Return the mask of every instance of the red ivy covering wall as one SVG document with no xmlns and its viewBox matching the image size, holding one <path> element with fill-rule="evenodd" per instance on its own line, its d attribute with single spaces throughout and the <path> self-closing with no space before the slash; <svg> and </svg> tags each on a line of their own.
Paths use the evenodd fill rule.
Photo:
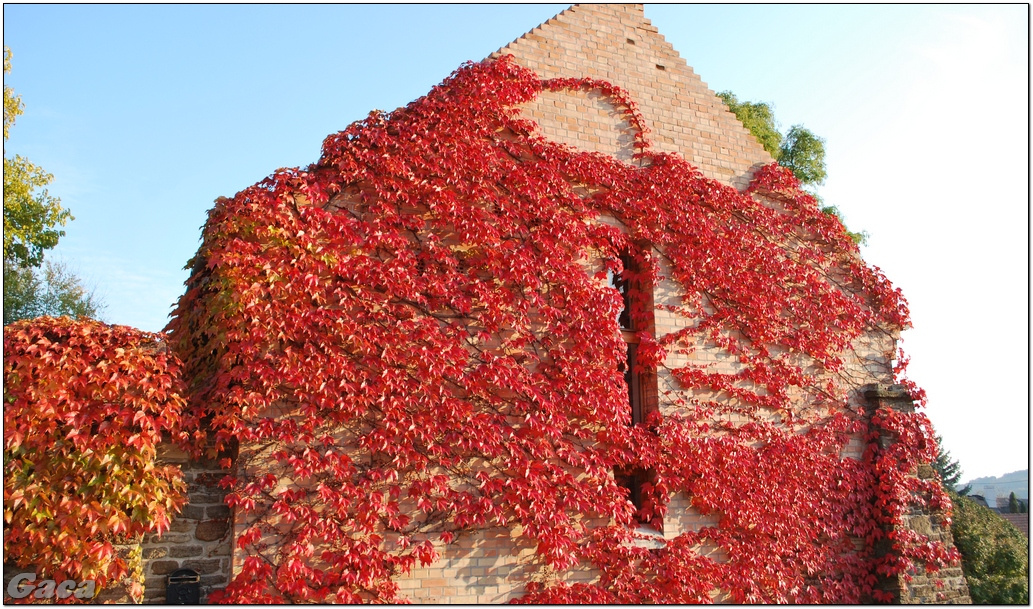
<svg viewBox="0 0 1033 609">
<path fill-rule="evenodd" d="M 234 602 L 400 600 L 395 577 L 437 559 L 437 549 L 471 529 L 488 526 L 517 527 L 555 573 L 590 564 L 601 574 L 594 584 L 528 583 L 528 602 L 706 602 L 717 588 L 736 602 L 857 602 L 871 596 L 877 572 L 897 573 L 916 563 L 934 569 L 954 557 L 920 539 L 896 539 L 890 558 L 876 558 L 871 549 L 911 499 L 909 485 L 896 472 L 932 455 L 928 424 L 921 416 L 879 418 L 903 437 L 894 452 L 858 460 L 840 456 L 849 436 L 869 431 L 863 417 L 847 406 L 852 387 L 843 367 L 853 342 L 866 333 L 890 332 L 909 323 L 905 301 L 880 273 L 864 264 L 842 226 L 777 166 L 761 168 L 746 194 L 707 178 L 677 155 L 650 152 L 642 118 L 624 91 L 603 81 L 545 80 L 507 59 L 464 66 L 426 96 L 390 114 L 376 113 L 325 140 L 320 161 L 304 170 L 284 169 L 211 209 L 191 277 L 169 327 L 171 343 L 184 362 L 196 443 L 240 448 L 227 500 L 247 526 L 236 542 L 246 557 L 242 571 L 218 598 Z M 620 371 L 626 351 L 615 321 L 621 297 L 584 263 L 597 258 L 619 273 L 622 253 L 633 259 L 637 282 L 657 283 L 662 256 L 686 294 L 681 304 L 664 308 L 688 322 L 681 331 L 656 338 L 641 332 L 638 364 L 646 371 L 665 367 L 670 356 L 718 346 L 738 362 L 734 373 L 695 362 L 669 369 L 684 391 L 663 398 L 678 408 L 632 428 Z M 639 131 L 634 164 L 545 141 L 515 108 L 546 90 L 601 90 Z M 670 493 L 687 492 L 698 511 L 719 516 L 717 525 L 682 534 L 658 551 L 630 546 L 632 507 L 611 474 L 615 467 L 655 471 L 644 517 L 663 517 Z M 722 561 L 695 552 L 701 545 L 721 548 Z M 631 315 L 647 322 L 654 312 L 635 306 Z M 595 221 L 603 214 L 617 219 L 627 230 Z"/>
<path fill-rule="evenodd" d="M 175 432 L 184 403 L 181 393 L 179 360 L 165 349 L 161 335 L 96 322 L 44 317 L 4 326 L 4 559 L 23 567 L 34 567 L 42 579 L 82 581 L 93 578 L 101 588 L 127 575 L 126 561 L 115 553 L 113 544 L 137 538 L 146 532 L 167 532 L 171 519 L 186 501 L 185 488 L 179 467 L 158 465 L 156 450 L 164 432 Z M 138 599 L 143 595 L 138 583 L 128 591 Z"/>
</svg>

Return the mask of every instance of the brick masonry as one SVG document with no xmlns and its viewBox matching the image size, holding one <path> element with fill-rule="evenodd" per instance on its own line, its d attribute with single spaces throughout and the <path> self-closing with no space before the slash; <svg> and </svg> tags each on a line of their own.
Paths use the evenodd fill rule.
<svg viewBox="0 0 1033 609">
<path fill-rule="evenodd" d="M 643 115 L 654 149 L 679 153 L 708 176 L 741 190 L 747 186 L 754 170 L 774 160 L 643 15 L 642 5 L 592 5 L 575 5 L 491 55 L 508 54 L 544 78 L 585 77 L 606 80 L 627 90 Z M 522 582 L 549 576 L 535 562 L 528 548 L 519 550 L 521 541 L 514 531 L 510 540 L 500 531 L 487 542 L 464 540 L 443 550 L 443 561 L 403 579 L 402 588 L 416 602 L 505 602 L 522 594 Z M 597 94 L 580 92 L 547 92 L 521 109 L 525 116 L 536 121 L 547 138 L 583 149 L 605 153 L 630 163 L 634 134 L 611 103 Z M 857 385 L 890 382 L 897 335 L 879 332 L 858 340 L 849 371 Z M 899 586 L 898 602 L 970 602 L 960 568 L 939 574 L 946 582 L 945 590 L 938 590 L 929 576 L 916 574 L 910 585 Z M 663 535 L 670 539 L 685 531 L 715 524 L 714 517 L 702 517 L 691 505 L 688 497 L 678 494 L 672 497 Z M 941 528 L 937 515 L 910 514 L 905 522 L 938 539 L 949 540 L 950 532 Z M 654 286 L 654 304 L 680 304 L 683 288 L 670 280 Z M 702 346 L 693 356 L 722 372 L 736 365 L 720 351 Z M 686 320 L 657 311 L 653 324 L 657 337 L 678 330 Z M 679 391 L 676 382 L 662 371 L 655 380 L 654 396 Z M 861 438 L 854 438 L 847 447 L 845 455 L 858 458 L 865 448 Z M 660 400 L 661 412 L 672 412 L 673 403 Z M 592 572 L 574 574 L 571 579 L 592 580 Z M 865 404 L 860 392 L 855 398 L 855 407 Z M 671 277 L 670 270 L 661 268 L 661 276 Z M 671 360 L 669 367 L 686 363 Z"/>
<path fill-rule="evenodd" d="M 508 54 L 544 78 L 583 77 L 606 80 L 627 90 L 645 117 L 650 139 L 657 150 L 678 153 L 708 176 L 741 189 L 747 185 L 754 169 L 774 160 L 645 17 L 642 4 L 586 4 L 571 7 L 491 55 Z M 625 159 L 630 158 L 630 137 L 614 120 L 607 103 L 584 93 L 549 93 L 526 108 L 528 116 L 538 121 L 547 137 L 583 148 L 606 153 Z"/>
</svg>

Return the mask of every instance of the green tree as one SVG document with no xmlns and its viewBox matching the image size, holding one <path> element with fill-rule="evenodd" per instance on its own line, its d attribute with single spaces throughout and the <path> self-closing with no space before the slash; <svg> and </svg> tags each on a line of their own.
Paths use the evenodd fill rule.
<svg viewBox="0 0 1033 609">
<path fill-rule="evenodd" d="M 66 265 L 46 260 L 42 268 L 20 266 L 10 261 L 4 261 L 3 284 L 3 325 L 22 319 L 29 319 L 45 315 L 53 317 L 66 316 L 74 318 L 97 318 L 104 306 L 92 291 L 84 287 L 79 279 L 67 269 Z"/>
<path fill-rule="evenodd" d="M 778 160 L 781 151 L 783 136 L 778 130 L 771 106 L 764 102 L 751 102 L 741 101 L 730 91 L 725 91 L 718 94 L 743 125 L 750 131 L 772 157 Z"/>
<path fill-rule="evenodd" d="M 45 187 L 53 180 L 53 176 L 20 156 L 8 157 L 6 147 L 11 128 L 23 107 L 21 100 L 5 82 L 4 89 L 4 210 L 3 275 L 3 325 L 17 320 L 42 316 L 96 317 L 103 305 L 93 292 L 85 288 L 80 280 L 61 263 L 44 262 L 44 252 L 54 247 L 65 231 L 58 229 L 73 217 L 61 207 L 59 198 L 50 196 Z M 4 46 L 4 77 L 11 71 L 11 50 Z"/>
<path fill-rule="evenodd" d="M 962 471 L 959 464 L 943 446 L 942 436 L 936 435 L 939 453 L 933 467 L 937 470 L 954 506 L 951 530 L 955 544 L 962 557 L 962 567 L 974 602 L 982 604 L 1028 604 L 1028 539 L 1012 525 L 997 514 L 965 496 L 971 491 L 971 484 L 958 491 L 954 489 L 961 479 Z M 1016 498 L 1012 492 L 1009 503 Z"/>
<path fill-rule="evenodd" d="M 770 105 L 764 102 L 740 101 L 730 90 L 717 94 L 742 123 L 778 163 L 792 172 L 804 187 L 822 185 L 827 177 L 825 158 L 825 140 L 819 137 L 802 125 L 793 125 L 784 136 L 780 132 Z M 868 236 L 865 231 L 855 232 L 846 230 L 855 243 L 862 244 L 866 242 Z M 822 211 L 836 217 L 843 223 L 843 218 L 839 209 L 832 205 L 822 205 Z M 810 192 L 821 203 L 821 199 L 817 194 Z"/>
<path fill-rule="evenodd" d="M 954 513 L 951 528 L 955 544 L 962 557 L 962 567 L 974 603 L 985 604 L 1029 604 L 1029 539 L 1012 525 L 997 514 L 966 497 L 961 496 L 947 489 L 954 506 Z"/>
<path fill-rule="evenodd" d="M 825 140 L 801 125 L 793 125 L 783 139 L 778 158 L 779 163 L 792 171 L 803 185 L 818 185 L 823 184 L 827 176 L 825 160 Z"/>
<path fill-rule="evenodd" d="M 1009 496 L 1009 512 L 1014 514 L 1020 512 L 1020 505 L 1018 500 L 1014 492 L 1011 492 Z"/>
<path fill-rule="evenodd" d="M 827 176 L 825 161 L 825 140 L 801 125 L 795 125 L 783 136 L 779 128 L 769 103 L 741 101 L 730 91 L 725 91 L 718 94 L 740 121 L 779 164 L 793 172 L 803 186 L 821 185 Z"/>
<path fill-rule="evenodd" d="M 936 461 L 932 464 L 934 468 L 940 475 L 943 484 L 947 489 L 955 492 L 962 496 L 968 495 L 972 488 L 970 484 L 959 490 L 956 488 L 960 481 L 963 472 L 958 461 L 953 459 L 949 451 L 943 448 L 943 437 L 937 434 L 935 438 L 939 451 Z"/>
<path fill-rule="evenodd" d="M 64 232 L 58 228 L 73 218 L 68 211 L 61 207 L 59 198 L 50 196 L 45 187 L 53 181 L 53 176 L 21 156 L 8 157 L 6 148 L 10 130 L 23 107 L 21 100 L 5 82 L 4 89 L 4 215 L 3 257 L 5 261 L 12 261 L 24 266 L 38 266 L 42 263 L 44 251 L 54 247 Z M 11 50 L 4 46 L 4 69 L 5 79 L 11 68 Z"/>
</svg>

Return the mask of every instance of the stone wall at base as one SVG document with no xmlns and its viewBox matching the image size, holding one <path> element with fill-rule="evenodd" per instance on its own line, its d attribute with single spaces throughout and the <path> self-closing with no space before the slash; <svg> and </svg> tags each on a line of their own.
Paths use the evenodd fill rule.
<svg viewBox="0 0 1033 609">
<path fill-rule="evenodd" d="M 168 576 L 178 569 L 191 569 L 200 576 L 200 590 L 201 602 L 205 602 L 210 592 L 226 586 L 230 579 L 232 557 L 231 510 L 223 503 L 227 491 L 218 487 L 218 482 L 225 474 L 214 461 L 191 461 L 184 452 L 164 445 L 161 457 L 164 462 L 177 464 L 182 467 L 184 479 L 188 486 L 188 503 L 172 522 L 169 531 L 160 536 L 148 535 L 142 541 L 142 556 L 145 589 L 144 603 L 167 603 L 166 595 Z"/>
<path fill-rule="evenodd" d="M 962 567 L 959 565 L 944 569 L 934 574 L 929 574 L 923 571 L 909 573 L 910 581 L 904 581 L 898 601 L 902 604 L 972 604 L 970 592 L 962 571 Z M 950 546 L 954 545 L 952 533 L 949 526 L 944 527 L 943 513 L 927 513 L 919 509 L 913 509 L 903 518 L 905 527 L 923 535 L 927 535 L 931 541 L 939 541 Z M 924 479 L 935 478 L 935 472 L 931 465 L 923 465 L 918 468 L 917 477 Z"/>
</svg>

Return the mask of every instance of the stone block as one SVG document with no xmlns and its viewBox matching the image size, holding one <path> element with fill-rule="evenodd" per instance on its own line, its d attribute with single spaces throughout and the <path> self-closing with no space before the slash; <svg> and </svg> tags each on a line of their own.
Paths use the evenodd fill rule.
<svg viewBox="0 0 1033 609">
<path fill-rule="evenodd" d="M 164 558 L 168 556 L 169 548 L 166 546 L 157 546 L 155 547 L 143 548 L 142 553 L 142 558 L 149 559 Z"/>
<path fill-rule="evenodd" d="M 228 519 L 231 515 L 230 508 L 225 505 L 214 505 L 212 506 L 208 506 L 205 511 L 208 518 L 219 519 Z"/>
<path fill-rule="evenodd" d="M 216 573 L 218 574 L 202 575 L 200 579 L 202 585 L 207 586 L 214 586 L 219 587 L 227 585 L 229 581 L 229 577 L 228 574 L 222 573 Z"/>
<path fill-rule="evenodd" d="M 217 491 L 219 492 L 191 493 L 191 501 L 197 504 L 212 504 L 217 505 L 224 504 L 226 493 L 225 491 Z"/>
<path fill-rule="evenodd" d="M 206 575 L 222 572 L 222 561 L 219 559 L 204 559 L 202 560 L 188 560 L 183 562 L 182 568 L 187 568 L 192 569 L 200 575 Z"/>
<path fill-rule="evenodd" d="M 167 575 L 179 568 L 179 561 L 175 560 L 158 560 L 149 562 L 149 568 L 152 575 Z"/>
<path fill-rule="evenodd" d="M 169 556 L 175 558 L 188 558 L 199 557 L 202 553 L 202 546 L 193 545 L 191 546 L 174 546 L 170 548 Z"/>
<path fill-rule="evenodd" d="M 198 524 L 195 532 L 195 536 L 198 540 L 207 541 L 213 541 L 221 539 L 226 535 L 229 529 L 229 524 L 228 520 L 207 520 Z"/>
<path fill-rule="evenodd" d="M 174 544 L 180 544 L 190 542 L 194 537 L 188 532 L 181 532 L 179 533 L 167 533 L 160 539 L 161 543 Z"/>
<path fill-rule="evenodd" d="M 167 591 L 167 579 L 163 577 L 157 582 L 146 584 L 143 599 L 143 604 L 165 604 Z"/>
<path fill-rule="evenodd" d="M 204 518 L 205 508 L 198 505 L 191 504 L 185 506 L 179 516 L 179 518 L 194 520 L 200 520 Z"/>
<path fill-rule="evenodd" d="M 172 520 L 169 528 L 170 532 L 187 533 L 192 531 L 195 525 L 195 523 L 185 519 L 180 518 L 176 518 Z"/>
</svg>

